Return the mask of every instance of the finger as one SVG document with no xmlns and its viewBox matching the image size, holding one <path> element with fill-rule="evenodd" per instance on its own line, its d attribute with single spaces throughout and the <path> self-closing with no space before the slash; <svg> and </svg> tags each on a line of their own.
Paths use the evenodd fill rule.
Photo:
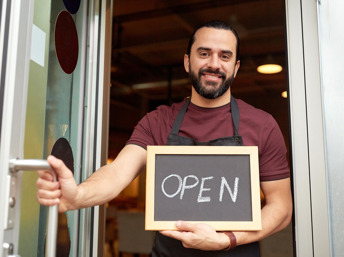
<svg viewBox="0 0 344 257">
<path fill-rule="evenodd" d="M 52 167 L 58 175 L 59 179 L 68 179 L 72 177 L 73 177 L 73 175 L 72 173 L 64 163 L 63 161 L 51 155 L 49 156 L 48 156 L 47 160 Z"/>
<path fill-rule="evenodd" d="M 176 222 L 176 227 L 179 229 L 177 230 L 185 231 L 194 232 L 195 230 L 195 225 L 190 223 L 179 220 L 179 221 Z"/>
<path fill-rule="evenodd" d="M 59 190 L 53 192 L 44 190 L 38 190 L 37 193 L 37 199 L 38 201 L 41 205 L 45 205 L 49 206 L 58 204 L 60 201 L 59 196 L 60 198 L 61 192 L 60 193 Z"/>
<path fill-rule="evenodd" d="M 38 189 L 50 190 L 51 191 L 56 190 L 60 188 L 60 183 L 57 181 L 55 182 L 41 178 L 38 178 L 36 182 L 36 185 Z"/>
<path fill-rule="evenodd" d="M 56 205 L 60 203 L 60 201 L 57 197 L 57 199 L 48 199 L 38 198 L 38 201 L 40 205 L 48 206 L 52 206 Z"/>
<path fill-rule="evenodd" d="M 177 231 L 171 231 L 167 230 L 165 231 L 161 231 L 159 232 L 165 236 L 173 238 L 181 241 L 183 238 L 183 233 L 185 232 Z"/>
<path fill-rule="evenodd" d="M 53 181 L 53 177 L 51 173 L 51 172 L 44 170 L 37 170 L 37 172 L 40 178 L 45 179 L 43 180 Z"/>
<path fill-rule="evenodd" d="M 190 243 L 191 236 L 192 234 L 191 232 L 183 231 L 161 231 L 159 232 L 165 236 L 181 241 L 182 245 L 186 248 L 190 248 L 192 247 Z"/>
<path fill-rule="evenodd" d="M 37 195 L 38 199 L 59 199 L 61 196 L 61 190 L 50 191 L 48 190 L 39 189 L 38 191 L 37 189 Z"/>
</svg>

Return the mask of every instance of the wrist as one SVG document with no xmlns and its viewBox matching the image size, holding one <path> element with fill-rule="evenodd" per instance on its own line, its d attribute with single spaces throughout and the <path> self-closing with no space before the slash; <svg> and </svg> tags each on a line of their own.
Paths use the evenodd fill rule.
<svg viewBox="0 0 344 257">
<path fill-rule="evenodd" d="M 228 237 L 229 241 L 229 245 L 224 249 L 222 250 L 224 251 L 228 251 L 234 249 L 236 246 L 236 238 L 233 232 L 222 232 Z"/>
<path fill-rule="evenodd" d="M 84 195 L 86 191 L 87 190 L 83 188 L 82 183 L 78 185 L 76 185 L 76 189 L 75 187 L 72 198 L 68 200 L 69 205 L 67 206 L 68 210 L 75 210 L 83 208 L 82 206 L 84 203 L 84 199 L 86 199 Z"/>
</svg>

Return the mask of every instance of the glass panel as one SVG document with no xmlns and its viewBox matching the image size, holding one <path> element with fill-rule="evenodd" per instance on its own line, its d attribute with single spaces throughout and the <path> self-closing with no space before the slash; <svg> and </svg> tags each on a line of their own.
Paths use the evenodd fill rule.
<svg viewBox="0 0 344 257">
<path fill-rule="evenodd" d="M 24 159 L 43 159 L 43 154 L 44 126 L 46 99 L 46 89 L 48 70 L 48 41 L 50 33 L 49 21 L 50 19 L 50 1 L 39 0 L 41 1 L 35 1 L 35 10 L 34 25 L 37 29 L 37 34 L 41 35 L 41 37 L 33 35 L 32 40 L 33 47 L 36 40 L 41 46 L 36 49 L 36 55 L 43 56 L 43 63 L 41 58 L 40 65 L 37 59 L 33 58 L 37 61 L 30 60 L 30 64 L 26 120 L 25 128 L 24 151 Z M 36 174 L 29 172 L 23 173 L 22 188 L 22 198 L 20 226 L 19 247 L 18 253 L 21 255 L 32 256 L 39 256 L 37 253 L 37 247 L 39 240 L 44 240 L 39 235 L 39 205 L 36 199 L 36 187 L 35 189 Z"/>
<path fill-rule="evenodd" d="M 344 138 L 342 135 L 344 128 L 344 114 L 343 99 L 344 89 L 342 85 L 342 75 L 344 71 L 344 67 L 342 63 L 344 56 L 343 52 L 337 50 L 342 48 L 344 34 L 341 25 L 343 25 L 343 19 L 342 15 L 344 8 L 344 2 L 341 0 L 335 0 L 327 3 L 318 5 L 319 11 L 319 27 L 322 83 L 322 92 L 324 113 L 325 135 L 326 162 L 327 168 L 329 207 L 331 248 L 332 256 L 341 256 L 344 250 L 343 237 L 344 239 L 344 225 L 342 221 L 342 216 L 344 204 L 344 189 L 343 185 L 344 181 L 343 171 L 344 163 L 343 152 Z"/>
<path fill-rule="evenodd" d="M 52 153 L 58 156 L 62 153 L 67 160 L 63 160 L 69 163 L 72 170 L 79 171 L 80 167 L 74 167 L 75 163 L 80 163 L 72 160 L 80 159 L 81 150 L 79 146 L 82 136 L 82 118 L 83 84 L 80 83 L 83 71 L 80 54 L 80 44 L 82 36 L 83 19 L 86 15 L 79 1 L 57 1 L 35 0 L 29 80 L 24 152 L 24 159 L 43 159 Z M 24 256 L 44 256 L 44 248 L 46 233 L 46 224 L 47 208 L 39 206 L 36 199 L 36 188 L 35 183 L 38 176 L 34 173 L 24 173 L 23 177 L 19 248 L 19 255 Z M 69 212 L 65 214 L 59 214 L 58 239 L 57 251 L 65 251 L 59 256 L 76 256 L 70 242 L 76 238 L 77 229 L 77 212 Z M 83 1 L 84 6 L 88 1 Z M 79 178 L 79 173 L 74 175 Z"/>
</svg>

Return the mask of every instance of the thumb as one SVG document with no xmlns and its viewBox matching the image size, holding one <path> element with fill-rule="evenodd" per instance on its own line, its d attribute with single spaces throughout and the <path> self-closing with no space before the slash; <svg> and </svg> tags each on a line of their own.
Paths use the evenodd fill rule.
<svg viewBox="0 0 344 257">
<path fill-rule="evenodd" d="M 177 230 L 186 231 L 192 232 L 194 231 L 194 227 L 193 224 L 179 220 L 179 221 L 176 222 L 176 227 L 179 229 Z"/>
<path fill-rule="evenodd" d="M 73 177 L 72 173 L 64 163 L 61 159 L 59 159 L 52 155 L 49 155 L 47 159 L 48 162 L 56 173 L 56 174 L 59 178 L 60 179 L 67 179 L 71 177 Z"/>
</svg>

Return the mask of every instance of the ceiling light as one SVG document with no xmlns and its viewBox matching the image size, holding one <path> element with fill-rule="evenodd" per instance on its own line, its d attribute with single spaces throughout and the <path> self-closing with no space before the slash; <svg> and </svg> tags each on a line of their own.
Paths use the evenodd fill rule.
<svg viewBox="0 0 344 257">
<path fill-rule="evenodd" d="M 281 94 L 281 95 L 283 98 L 287 98 L 287 91 L 283 91 Z"/>
<path fill-rule="evenodd" d="M 277 64 L 263 64 L 265 65 L 261 65 L 257 67 L 257 71 L 260 73 L 265 74 L 273 74 L 281 72 L 283 68 L 281 68 L 283 67 Z"/>
<path fill-rule="evenodd" d="M 273 74 L 281 72 L 283 68 L 282 67 L 282 66 L 276 63 L 271 55 L 268 55 L 262 65 L 258 66 L 257 69 L 258 72 L 264 74 Z"/>
</svg>

